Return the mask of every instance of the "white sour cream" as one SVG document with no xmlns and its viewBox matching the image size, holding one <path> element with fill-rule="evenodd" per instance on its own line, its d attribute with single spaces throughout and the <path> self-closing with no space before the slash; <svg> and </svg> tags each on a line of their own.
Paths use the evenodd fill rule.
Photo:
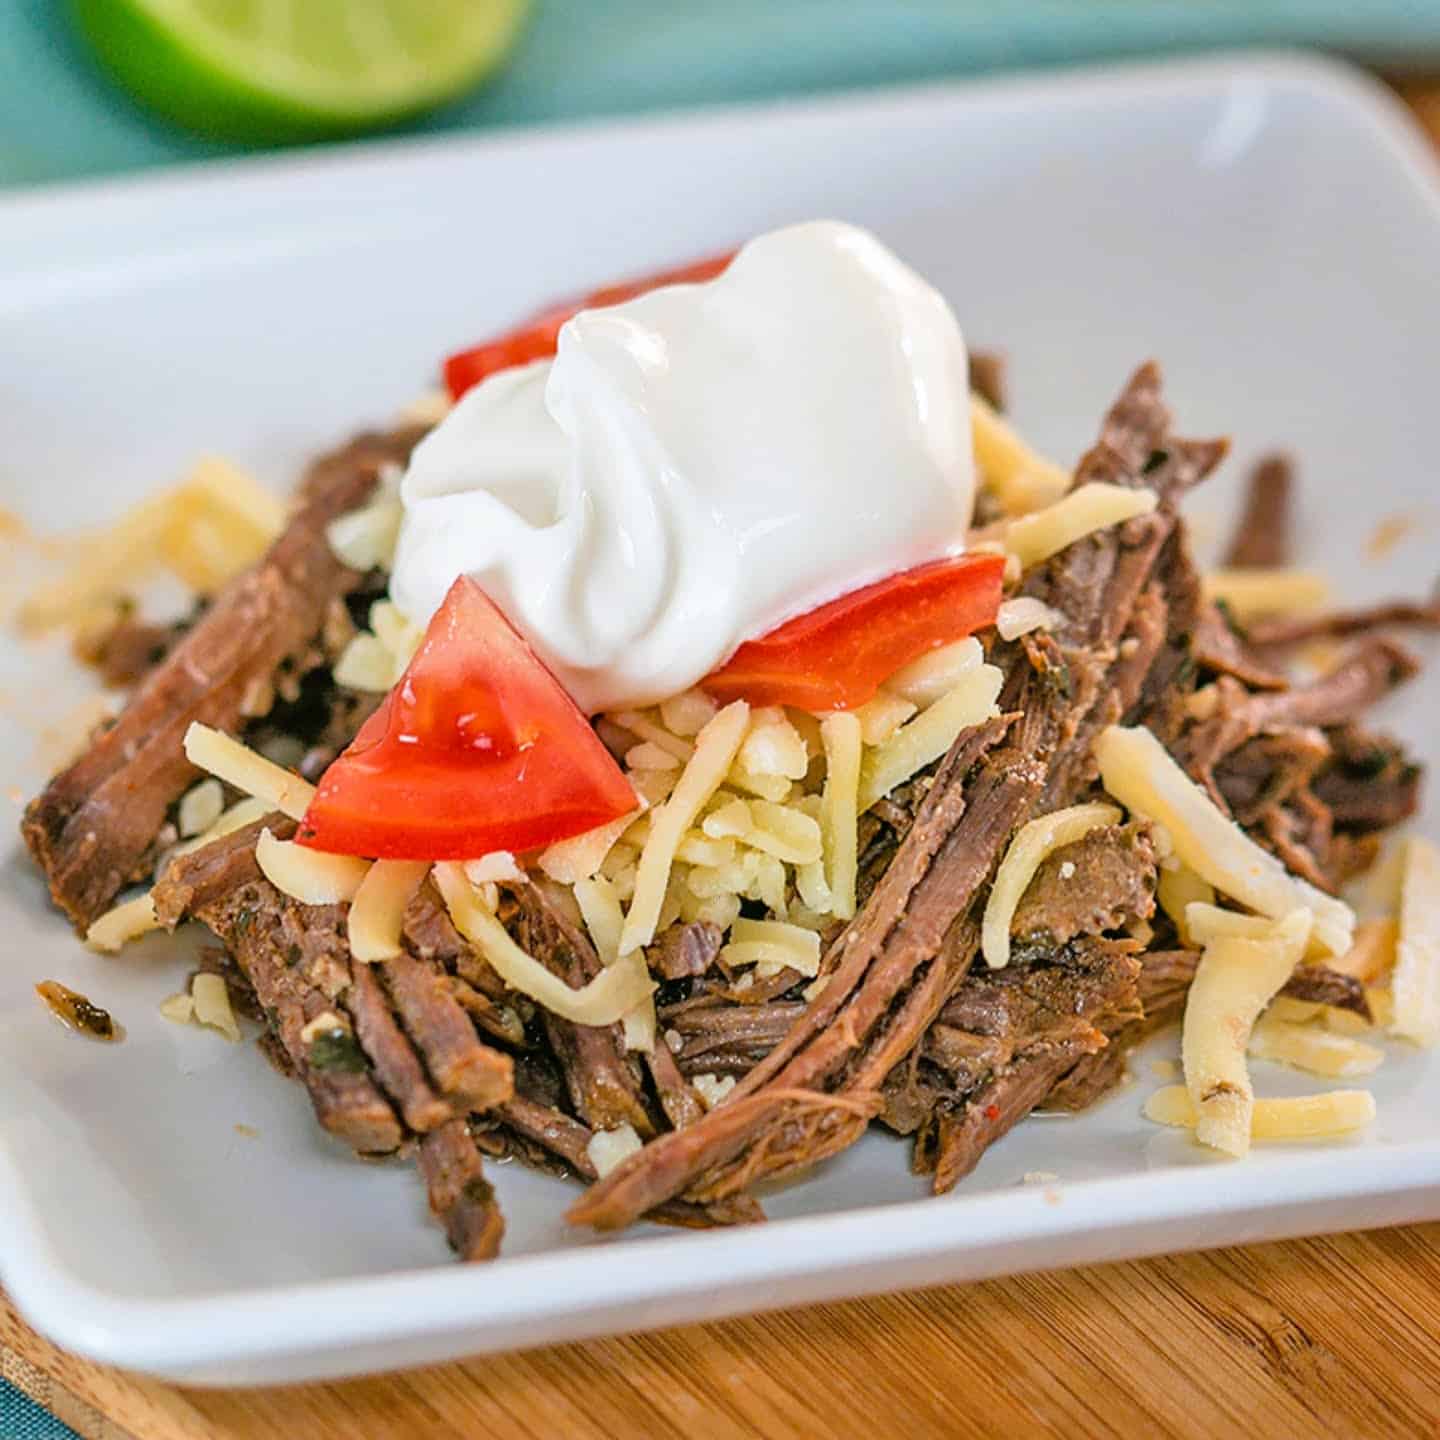
<svg viewBox="0 0 1440 1440">
<path fill-rule="evenodd" d="M 974 496 L 965 347 L 956 319 L 940 295 L 867 232 L 838 222 L 814 222 L 771 232 L 744 246 L 723 276 L 705 284 L 669 286 L 621 305 L 580 312 L 561 329 L 556 359 L 496 375 L 470 391 L 415 452 L 401 488 L 405 511 L 391 592 L 403 614 L 423 625 L 460 573 L 475 577 L 587 713 L 657 700 L 684 690 L 725 660 L 740 643 L 841 594 L 901 570 L 962 550 Z"/>
</svg>

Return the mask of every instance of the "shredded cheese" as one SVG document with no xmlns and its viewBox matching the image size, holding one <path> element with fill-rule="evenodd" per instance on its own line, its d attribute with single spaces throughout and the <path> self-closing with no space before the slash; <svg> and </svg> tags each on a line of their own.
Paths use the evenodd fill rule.
<svg viewBox="0 0 1440 1440">
<path fill-rule="evenodd" d="M 232 1043 L 241 1041 L 242 1036 L 232 1008 L 227 987 L 222 977 L 211 973 L 200 973 L 194 977 L 191 987 L 194 1020 L 201 1025 L 216 1030 Z"/>
<path fill-rule="evenodd" d="M 982 397 L 971 395 L 971 430 L 975 462 L 986 485 L 993 493 L 1007 515 L 1020 515 L 1051 503 L 1066 492 L 1071 482 L 1070 474 L 1056 464 L 1038 455 L 1009 424 Z"/>
<path fill-rule="evenodd" d="M 655 990 L 641 953 L 627 954 L 579 989 L 573 989 L 515 943 L 496 916 L 484 907 L 460 865 L 449 861 L 435 866 L 433 874 L 452 920 L 463 937 L 475 945 L 505 983 L 563 1019 L 587 1026 L 612 1025 Z"/>
<path fill-rule="evenodd" d="M 1266 938 L 1218 937 L 1206 945 L 1188 996 L 1182 1028 L 1182 1061 L 1186 1086 L 1195 1107 L 1197 1140 L 1230 1154 L 1243 1157 L 1249 1146 L 1254 1100 L 1244 1054 L 1255 1020 L 1287 980 L 1304 952 L 1313 922 L 1310 912 L 1299 908 L 1272 925 Z"/>
<path fill-rule="evenodd" d="M 1164 826 L 1177 857 L 1221 892 L 1276 920 L 1298 907 L 1308 908 L 1315 916 L 1314 935 L 1326 955 L 1342 955 L 1349 949 L 1356 919 L 1349 906 L 1289 874 L 1279 860 L 1259 846 L 1238 826 L 1221 814 L 1201 788 L 1192 782 L 1150 729 L 1111 726 L 1098 737 L 1094 750 L 1105 789 L 1129 810 Z"/>
<path fill-rule="evenodd" d="M 540 853 L 537 863 L 543 874 L 559 883 L 573 885 L 598 873 L 614 845 L 635 820 L 638 812 L 632 811 L 615 820 L 568 839 L 556 842 Z"/>
<path fill-rule="evenodd" d="M 492 851 L 477 859 L 463 862 L 466 874 L 471 883 L 478 886 L 498 882 L 523 882 L 526 877 L 511 851 Z"/>
<path fill-rule="evenodd" d="M 315 787 L 300 777 L 267 759 L 235 739 L 208 726 L 195 722 L 190 725 L 184 739 L 185 754 L 191 763 L 247 794 L 265 802 L 270 809 L 278 810 L 295 820 L 302 820 L 315 795 Z"/>
<path fill-rule="evenodd" d="M 794 969 L 800 974 L 812 978 L 819 974 L 820 938 L 815 931 L 784 922 L 737 919 L 731 928 L 730 939 L 721 952 L 722 957 L 729 965 L 766 964 Z"/>
<path fill-rule="evenodd" d="M 336 662 L 333 671 L 335 682 L 346 689 L 369 693 L 386 693 L 399 679 L 396 664 L 396 657 L 378 637 L 368 632 L 360 632 L 350 640 Z"/>
<path fill-rule="evenodd" d="M 391 569 L 403 517 L 403 507 L 398 497 L 383 496 L 369 504 L 339 516 L 326 527 L 326 537 L 332 551 L 346 566 L 363 572 L 374 568 Z"/>
<path fill-rule="evenodd" d="M 1188 947 L 1201 943 L 1192 934 L 1188 926 L 1187 907 L 1195 902 L 1213 905 L 1215 900 L 1215 889 L 1186 864 L 1174 862 L 1168 866 L 1159 868 L 1157 884 L 1157 899 L 1161 908 L 1174 924 L 1182 944 Z"/>
<path fill-rule="evenodd" d="M 825 870 L 824 878 L 832 913 L 840 920 L 849 920 L 855 914 L 858 871 L 858 819 L 862 808 L 863 749 L 860 722 L 855 715 L 841 712 L 826 717 L 821 724 L 822 742 L 826 756 L 827 768 L 821 803 L 822 846 Z"/>
<path fill-rule="evenodd" d="M 1016 909 L 1042 863 L 1052 852 L 1082 839 L 1093 830 L 1120 822 L 1121 812 L 1111 804 L 1093 803 L 1073 806 L 1035 819 L 1021 828 L 1014 837 L 996 873 L 982 919 L 982 951 L 991 969 L 1004 968 L 1010 958 L 1011 926 Z"/>
<path fill-rule="evenodd" d="M 1363 1090 L 1345 1090 L 1300 1097 L 1264 1098 L 1254 1101 L 1249 1138 L 1256 1140 L 1286 1140 L 1329 1137 L 1360 1129 L 1372 1122 L 1376 1113 L 1374 1096 Z M 1196 1124 L 1196 1109 L 1184 1085 L 1172 1085 L 1157 1090 L 1146 1102 L 1143 1112 L 1148 1119 L 1160 1124 L 1193 1129 Z"/>
<path fill-rule="evenodd" d="M 716 702 L 701 690 L 691 689 L 660 702 L 659 709 L 661 720 L 666 729 L 678 737 L 694 737 L 713 719 L 719 708 Z"/>
<path fill-rule="evenodd" d="M 1384 1060 L 1384 1052 L 1378 1048 L 1344 1035 L 1308 1024 L 1298 1024 L 1272 1017 L 1268 1013 L 1253 1026 L 1248 1045 L 1248 1053 L 1252 1057 L 1282 1064 L 1318 1075 L 1347 1078 L 1373 1073 Z"/>
<path fill-rule="evenodd" d="M 691 1077 L 691 1084 L 700 1096 L 707 1110 L 711 1110 L 722 1104 L 736 1085 L 736 1077 L 732 1075 L 721 1076 L 711 1073 L 702 1073 Z"/>
<path fill-rule="evenodd" d="M 180 835 L 188 838 L 198 836 L 209 830 L 219 819 L 224 810 L 224 794 L 222 786 L 217 780 L 211 778 L 200 782 L 185 793 L 178 806 L 177 822 Z"/>
<path fill-rule="evenodd" d="M 151 895 L 147 892 L 112 908 L 92 922 L 86 933 L 86 943 L 91 949 L 104 953 L 116 953 L 128 942 L 158 927 L 159 923 Z"/>
<path fill-rule="evenodd" d="M 1207 599 L 1223 603 L 1234 619 L 1240 623 L 1275 614 L 1290 614 L 1318 609 L 1327 602 L 1331 588 L 1323 575 L 1313 572 L 1275 568 L 1246 569 L 1245 568 L 1215 570 L 1203 577 L 1203 591 Z"/>
<path fill-rule="evenodd" d="M 371 867 L 370 861 L 307 849 L 293 842 L 279 839 L 267 827 L 260 832 L 255 851 L 256 861 L 262 873 L 282 893 L 303 904 L 326 905 L 348 902 L 354 897 Z"/>
<path fill-rule="evenodd" d="M 914 702 L 882 688 L 871 700 L 854 711 L 861 724 L 862 739 L 866 745 L 876 746 L 890 739 L 902 725 L 914 715 L 918 708 Z"/>
<path fill-rule="evenodd" d="M 172 1023 L 183 1025 L 193 1023 L 195 1007 L 193 996 L 189 993 L 181 992 L 167 997 L 158 1007 L 160 1015 Z"/>
<path fill-rule="evenodd" d="M 888 742 L 870 751 L 863 760 L 858 806 L 862 812 L 946 753 L 961 732 L 999 714 L 996 701 L 1003 684 L 1003 674 L 997 667 L 985 664 L 964 673 L 953 689 L 902 727 Z"/>
<path fill-rule="evenodd" d="M 1389 974 L 1395 965 L 1400 926 L 1394 917 L 1386 917 L 1362 921 L 1357 925 L 1351 947 L 1345 954 L 1334 958 L 1329 962 L 1331 968 L 1353 977 L 1368 985 Z"/>
<path fill-rule="evenodd" d="M 602 876 L 595 876 L 574 882 L 574 895 L 590 937 L 603 964 L 611 965 L 618 959 L 620 938 L 623 925 L 623 913 L 619 897 L 612 883 Z"/>
<path fill-rule="evenodd" d="M 1433 1045 L 1440 1036 L 1440 852 L 1430 841 L 1413 836 L 1406 841 L 1401 884 L 1399 927 L 1392 986 L 1394 1014 L 1389 1033 L 1423 1046 Z"/>
<path fill-rule="evenodd" d="M 597 1178 L 602 1178 L 615 1168 L 624 1160 L 642 1148 L 642 1143 L 638 1134 L 630 1124 L 626 1123 L 613 1130 L 602 1130 L 594 1132 L 586 1146 L 586 1155 L 594 1169 Z"/>
<path fill-rule="evenodd" d="M 1092 482 L 1081 486 L 1054 504 L 1012 522 L 1006 530 L 1005 543 L 1009 552 L 1017 556 L 1023 569 L 1029 569 L 1088 535 L 1155 510 L 1159 501 L 1154 491 L 1100 482 Z"/>
<path fill-rule="evenodd" d="M 686 832 L 693 826 L 705 804 L 725 780 L 749 726 L 749 706 L 739 700 L 722 709 L 697 737 L 693 751 L 670 796 L 656 815 L 638 863 L 635 888 L 622 933 L 620 953 L 628 956 L 651 942 L 655 934 L 677 847 Z"/>
<path fill-rule="evenodd" d="M 371 963 L 391 959 L 400 953 L 405 911 L 430 868 L 428 861 L 380 860 L 371 865 L 355 890 L 347 920 L 347 935 L 352 954 L 358 962 Z"/>
<path fill-rule="evenodd" d="M 885 691 L 897 695 L 922 709 L 931 705 L 958 685 L 963 676 L 979 667 L 984 662 L 984 652 L 978 640 L 972 636 L 957 641 L 921 656 L 894 673 L 885 683 Z"/>
<path fill-rule="evenodd" d="M 996 628 L 1001 638 L 1008 642 L 1037 630 L 1055 628 L 1063 622 L 1064 616 L 1035 597 L 1021 596 L 1001 602 L 997 613 Z"/>
<path fill-rule="evenodd" d="M 802 779 L 806 774 L 810 763 L 804 739 L 782 709 L 774 707 L 753 712 L 751 728 L 741 746 L 737 759 L 741 772 L 750 777 L 779 777 L 788 780 Z"/>
</svg>

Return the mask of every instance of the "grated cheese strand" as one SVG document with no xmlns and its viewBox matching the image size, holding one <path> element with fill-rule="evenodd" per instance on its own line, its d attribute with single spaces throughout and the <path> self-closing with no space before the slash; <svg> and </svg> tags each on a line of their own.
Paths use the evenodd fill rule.
<svg viewBox="0 0 1440 1440">
<path fill-rule="evenodd" d="M 547 877 L 559 883 L 574 885 L 599 873 L 612 847 L 635 821 L 640 812 L 636 810 L 582 834 L 550 844 L 538 857 L 538 866 Z"/>
<path fill-rule="evenodd" d="M 193 1017 L 196 1023 L 217 1030 L 233 1043 L 239 1042 L 242 1036 L 232 1008 L 227 987 L 222 977 L 211 973 L 200 973 L 194 977 L 191 987 L 193 1006 Z"/>
<path fill-rule="evenodd" d="M 305 780 L 262 756 L 239 741 L 209 726 L 194 722 L 189 726 L 184 739 L 185 754 L 192 764 L 297 821 L 302 820 L 315 794 L 315 787 Z"/>
<path fill-rule="evenodd" d="M 821 724 L 822 742 L 826 757 L 826 775 L 821 803 L 822 845 L 831 912 L 837 919 L 850 920 L 856 912 L 856 891 L 858 875 L 858 818 L 862 810 L 861 789 L 863 768 L 861 724 L 856 715 L 842 712 L 825 717 Z"/>
<path fill-rule="evenodd" d="M 1235 621 L 1242 623 L 1265 616 L 1280 614 L 1291 614 L 1318 609 L 1328 601 L 1330 588 L 1324 576 L 1317 573 L 1279 568 L 1251 569 L 1235 568 L 1212 571 L 1202 578 L 1203 593 L 1207 599 L 1223 603 Z"/>
<path fill-rule="evenodd" d="M 948 751 L 961 732 L 998 714 L 996 702 L 1005 678 L 996 666 L 985 664 L 965 673 L 949 692 L 899 729 L 890 740 L 870 751 L 864 758 L 859 795 L 859 806 L 861 813 Z"/>
<path fill-rule="evenodd" d="M 1010 958 L 1011 926 L 1016 909 L 1043 861 L 1054 851 L 1082 839 L 1093 830 L 1120 822 L 1121 812 L 1110 804 L 1094 803 L 1073 806 L 1032 820 L 1016 833 L 998 869 L 985 908 L 982 923 L 982 952 L 991 969 L 1006 967 Z"/>
<path fill-rule="evenodd" d="M 978 640 L 972 635 L 921 656 L 894 673 L 885 683 L 885 689 L 922 709 L 931 705 L 955 688 L 964 675 L 978 668 L 984 662 L 984 651 Z"/>
<path fill-rule="evenodd" d="M 85 942 L 91 949 L 104 953 L 116 953 L 128 942 L 158 928 L 159 923 L 151 895 L 147 892 L 112 908 L 92 922 L 86 933 Z"/>
<path fill-rule="evenodd" d="M 655 814 L 638 863 L 634 893 L 621 934 L 620 955 L 631 955 L 653 941 L 677 848 L 703 808 L 725 780 L 749 728 L 749 706 L 743 701 L 734 701 L 719 712 L 696 737 L 694 749 L 671 794 Z"/>
<path fill-rule="evenodd" d="M 1406 841 L 1401 881 L 1400 915 L 1392 985 L 1394 1014 L 1389 1033 L 1423 1046 L 1432 1046 L 1440 1036 L 1440 850 L 1424 838 L 1412 837 Z"/>
<path fill-rule="evenodd" d="M 1254 1101 L 1250 1135 L 1255 1140 L 1286 1140 L 1334 1136 L 1360 1129 L 1374 1120 L 1376 1112 L 1374 1097 L 1368 1090 L 1345 1090 L 1300 1097 L 1266 1098 Z M 1171 1085 L 1156 1091 L 1148 1099 L 1143 1110 L 1145 1117 L 1157 1123 L 1184 1128 L 1194 1128 L 1196 1121 L 1194 1104 L 1184 1085 Z"/>
<path fill-rule="evenodd" d="M 1252 1057 L 1282 1064 L 1311 1073 L 1331 1077 L 1347 1078 L 1373 1073 L 1385 1059 L 1384 1052 L 1376 1047 L 1342 1034 L 1303 1023 L 1292 1023 L 1266 1014 L 1254 1025 L 1247 1048 Z"/>
<path fill-rule="evenodd" d="M 1310 912 L 1299 908 L 1280 921 L 1271 923 L 1266 939 L 1222 936 L 1206 945 L 1188 996 L 1182 1026 L 1182 1062 L 1186 1087 L 1195 1108 L 1197 1140 L 1239 1158 L 1249 1149 L 1255 1101 L 1244 1054 L 1256 1019 L 1288 979 L 1305 950 L 1312 924 Z"/>
<path fill-rule="evenodd" d="M 1053 504 L 1012 522 L 1004 532 L 1007 551 L 1017 556 L 1023 569 L 1028 569 L 1095 532 L 1154 511 L 1159 499 L 1153 491 L 1101 482 L 1092 482 L 1081 486 Z"/>
<path fill-rule="evenodd" d="M 429 861 L 381 860 L 372 864 L 355 891 L 347 919 L 347 935 L 353 958 L 362 963 L 372 963 L 393 958 L 400 954 L 405 911 L 429 870 Z"/>
<path fill-rule="evenodd" d="M 1308 908 L 1315 916 L 1314 937 L 1327 955 L 1342 955 L 1349 949 L 1356 919 L 1349 906 L 1288 873 L 1281 862 L 1258 845 L 1218 809 L 1148 729 L 1111 726 L 1098 737 L 1094 749 L 1105 790 L 1132 812 L 1164 827 L 1179 859 L 1221 892 L 1276 920 L 1298 907 Z"/>
<path fill-rule="evenodd" d="M 573 888 L 575 898 L 590 937 L 603 964 L 609 966 L 618 959 L 620 938 L 624 918 L 619 897 L 613 884 L 601 875 L 576 881 Z"/>
<path fill-rule="evenodd" d="M 1193 901 L 1214 905 L 1215 889 L 1186 864 L 1172 861 L 1168 867 L 1163 866 L 1159 869 L 1157 884 L 1157 900 L 1162 910 L 1174 923 L 1182 945 L 1188 947 L 1198 944 L 1188 928 L 1187 908 Z"/>
<path fill-rule="evenodd" d="M 972 394 L 970 404 L 971 431 L 975 462 L 985 483 L 1007 515 L 1020 515 L 1049 504 L 1063 495 L 1070 486 L 1072 476 L 1059 466 L 1037 454 L 1009 423 L 983 398 Z"/>
<path fill-rule="evenodd" d="M 279 839 L 267 828 L 261 831 L 255 850 L 256 861 L 263 874 L 282 893 L 305 905 L 327 905 L 348 902 L 354 897 L 371 867 L 370 861 L 307 849 L 293 842 Z"/>
<path fill-rule="evenodd" d="M 720 953 L 731 966 L 753 964 L 790 968 L 811 979 L 819 974 L 820 937 L 815 931 L 784 922 L 737 919 L 731 928 L 730 940 Z"/>
<path fill-rule="evenodd" d="M 484 907 L 460 865 L 450 862 L 435 865 L 433 875 L 452 920 L 463 937 L 474 944 L 504 982 L 559 1017 L 581 1025 L 600 1026 L 616 1023 L 657 988 L 650 977 L 642 954 L 632 954 L 618 960 L 580 989 L 573 989 L 515 943 L 496 916 Z"/>
</svg>

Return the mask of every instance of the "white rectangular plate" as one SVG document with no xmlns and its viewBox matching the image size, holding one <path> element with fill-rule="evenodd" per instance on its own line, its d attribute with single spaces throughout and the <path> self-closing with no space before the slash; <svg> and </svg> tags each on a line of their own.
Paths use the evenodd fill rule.
<svg viewBox="0 0 1440 1440">
<path fill-rule="evenodd" d="M 0 499 L 46 532 L 107 516 L 213 450 L 286 484 L 304 457 L 365 422 L 384 421 L 431 380 L 439 356 L 557 294 L 693 256 L 786 221 L 828 214 L 867 224 L 948 293 L 970 338 L 1012 356 L 1020 422 L 1045 449 L 1072 460 L 1133 365 L 1160 356 L 1185 431 L 1234 433 L 1238 460 L 1195 504 L 1199 527 L 1217 535 L 1243 464 L 1270 444 L 1292 446 L 1304 463 L 1303 548 L 1355 600 L 1426 591 L 1434 578 L 1435 375 L 1440 372 L 1440 211 L 1429 154 L 1371 82 L 1314 60 L 1252 58 L 948 87 L 502 138 L 384 145 L 0 199 Z M 1336 1146 L 1263 1146 L 1244 1164 L 1214 1162 L 1139 1116 L 1169 1038 L 1135 1062 L 1136 1082 L 1082 1118 L 1027 1121 L 948 1199 L 926 1199 L 902 1143 L 878 1134 L 766 1202 L 774 1223 L 738 1233 L 641 1231 L 610 1240 L 568 1232 L 561 1218 L 572 1188 L 510 1166 L 496 1173 L 509 1228 L 503 1260 L 483 1269 L 452 1265 L 408 1165 L 363 1166 L 319 1134 L 300 1091 L 274 1074 L 255 1050 L 162 1022 L 155 1009 L 185 969 L 164 940 L 107 960 L 86 954 L 52 911 L 14 836 L 19 802 L 45 778 L 38 733 L 89 687 L 56 648 L 0 642 L 0 1041 L 0 1275 L 23 1311 L 60 1343 L 101 1360 L 197 1383 L 278 1382 L 440 1361 L 457 1355 L 1011 1271 L 1440 1215 L 1440 1059 L 1398 1051 L 1374 1080 L 1381 1117 L 1366 1135 Z M 68 981 L 115 1011 L 129 1038 L 106 1048 L 61 1033 L 31 993 L 45 976 Z M 1426 678 L 1385 717 L 1433 764 L 1435 681 Z M 1383 517 L 1404 512 L 1415 524 L 1383 564 L 1366 559 L 1365 541 Z M 1311 1088 L 1270 1066 L 1261 1081 L 1272 1093 Z"/>
</svg>

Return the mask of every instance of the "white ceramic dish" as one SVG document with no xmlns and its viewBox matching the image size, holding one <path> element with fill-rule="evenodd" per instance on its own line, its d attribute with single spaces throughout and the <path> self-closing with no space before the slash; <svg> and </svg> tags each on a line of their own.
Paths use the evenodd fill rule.
<svg viewBox="0 0 1440 1440">
<path fill-rule="evenodd" d="M 905 92 L 479 141 L 384 145 L 0 199 L 0 499 L 48 530 L 107 515 L 212 449 L 284 482 L 302 457 L 368 419 L 386 419 L 433 375 L 437 356 L 555 294 L 699 253 L 784 221 L 828 213 L 868 224 L 949 292 L 971 339 L 1003 344 L 1013 359 L 1020 421 L 1047 450 L 1073 458 L 1132 365 L 1157 353 L 1188 432 L 1233 431 L 1241 462 L 1277 441 L 1304 460 L 1305 552 L 1356 599 L 1427 588 L 1433 578 L 1434 375 L 1440 366 L 1440 195 L 1425 147 L 1373 84 L 1325 63 L 1282 57 L 1184 64 Z M 360 1165 L 319 1135 L 303 1097 L 248 1047 L 164 1023 L 154 1011 L 180 969 L 169 942 L 150 942 L 116 960 L 87 955 L 52 912 L 13 835 L 19 800 L 44 778 L 34 731 L 82 696 L 88 683 L 51 649 L 0 645 L 0 894 L 0 1276 L 26 1315 L 61 1344 L 102 1360 L 197 1383 L 276 1382 L 431 1362 L 469 1353 L 1011 1271 L 1440 1215 L 1440 1058 L 1397 1053 L 1374 1080 L 1381 1116 L 1369 1134 L 1341 1146 L 1264 1147 L 1244 1164 L 1214 1163 L 1138 1114 L 1153 1079 L 1143 1057 L 1133 1085 L 1081 1119 L 1026 1122 L 947 1200 L 923 1199 L 902 1144 L 877 1135 L 768 1202 L 775 1223 L 740 1233 L 639 1232 L 602 1241 L 565 1230 L 568 1186 L 509 1167 L 497 1173 L 509 1229 L 503 1260 L 483 1270 L 452 1265 L 410 1168 Z M 33 981 L 54 975 L 113 1008 L 130 1035 L 114 1049 L 62 1035 L 32 996 Z M 1438 691 L 1427 679 L 1386 717 L 1434 763 L 1440 747 L 1422 720 Z M 1397 511 L 1419 527 L 1382 565 L 1364 560 L 1364 538 Z M 1240 464 L 1197 503 L 1201 526 L 1217 531 Z M 1272 1091 L 1307 1087 L 1267 1068 Z"/>
</svg>

